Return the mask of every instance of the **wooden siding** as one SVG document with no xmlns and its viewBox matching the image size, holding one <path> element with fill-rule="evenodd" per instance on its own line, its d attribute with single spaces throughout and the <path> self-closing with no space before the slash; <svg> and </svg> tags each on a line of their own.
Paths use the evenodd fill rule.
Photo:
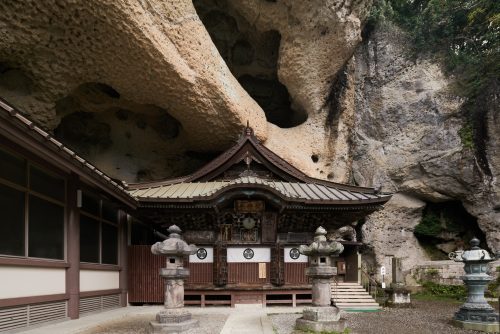
<svg viewBox="0 0 500 334">
<path fill-rule="evenodd" d="M 190 269 L 190 277 L 186 280 L 186 284 L 213 284 L 213 263 L 189 263 L 185 266 Z"/>
<path fill-rule="evenodd" d="M 153 255 L 151 252 L 151 247 L 146 245 L 142 246 L 128 246 L 128 262 L 129 266 L 128 275 L 129 297 L 129 302 L 134 303 L 164 303 L 164 289 L 162 280 L 159 274 L 159 269 L 165 266 L 166 262 L 166 256 Z"/>
<path fill-rule="evenodd" d="M 128 246 L 128 259 L 129 267 L 128 275 L 129 297 L 129 302 L 134 303 L 164 303 L 164 291 L 163 280 L 159 275 L 160 268 L 165 267 L 167 256 L 153 255 L 151 252 L 151 247 L 146 245 Z M 213 278 L 213 263 L 185 263 L 186 267 L 190 269 L 191 273 L 190 278 L 185 282 L 188 284 L 212 284 Z"/>
<path fill-rule="evenodd" d="M 308 263 L 285 263 L 285 284 L 307 284 L 309 283 L 307 278 L 305 275 L 305 268 L 307 267 Z"/>
<path fill-rule="evenodd" d="M 270 263 L 266 263 L 266 278 L 259 279 L 259 263 L 227 263 L 228 271 L 228 284 L 261 284 L 270 283 Z"/>
</svg>

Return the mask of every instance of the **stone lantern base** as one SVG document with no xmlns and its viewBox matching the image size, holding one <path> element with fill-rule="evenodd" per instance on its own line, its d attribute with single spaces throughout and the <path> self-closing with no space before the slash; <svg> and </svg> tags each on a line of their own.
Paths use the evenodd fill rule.
<svg viewBox="0 0 500 334">
<path fill-rule="evenodd" d="M 463 328 L 468 330 L 472 330 L 485 332 L 490 333 L 496 333 L 500 332 L 499 316 L 497 312 L 491 307 L 482 309 L 475 307 L 470 308 L 462 306 L 459 311 L 455 313 L 454 319 L 452 321 L 453 325 L 457 327 Z"/>
<path fill-rule="evenodd" d="M 340 318 L 342 314 L 338 308 L 329 306 L 327 307 L 308 307 L 304 308 L 302 317 L 296 320 L 296 328 L 301 330 L 308 331 L 320 332 L 325 331 L 330 331 L 343 332 L 346 326 L 345 320 Z"/>
<path fill-rule="evenodd" d="M 147 334 L 174 333 L 179 333 L 198 326 L 198 320 L 192 319 L 191 314 L 187 311 L 183 309 L 167 309 L 160 312 L 156 315 L 156 321 L 151 321 L 147 329 Z"/>
</svg>

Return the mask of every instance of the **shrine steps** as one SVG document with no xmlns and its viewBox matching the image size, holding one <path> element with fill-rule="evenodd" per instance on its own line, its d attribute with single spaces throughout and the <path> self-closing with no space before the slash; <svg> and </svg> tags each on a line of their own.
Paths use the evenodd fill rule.
<svg viewBox="0 0 500 334">
<path fill-rule="evenodd" d="M 355 282 L 341 282 L 337 283 L 332 283 L 331 289 L 332 299 L 336 306 L 347 312 L 371 312 L 381 310 L 380 306 L 364 288 L 359 284 Z"/>
</svg>

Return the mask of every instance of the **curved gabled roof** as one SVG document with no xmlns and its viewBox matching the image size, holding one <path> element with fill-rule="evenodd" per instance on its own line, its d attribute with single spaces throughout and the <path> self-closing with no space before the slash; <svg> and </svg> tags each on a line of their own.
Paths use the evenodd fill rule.
<svg viewBox="0 0 500 334">
<path fill-rule="evenodd" d="M 362 192 L 346 190 L 315 183 L 293 182 L 288 182 L 268 180 L 252 176 L 246 176 L 227 181 L 187 182 L 189 183 L 164 184 L 153 187 L 131 190 L 130 194 L 141 201 L 150 202 L 183 202 L 206 201 L 213 200 L 223 193 L 230 190 L 237 189 L 262 189 L 273 193 L 283 199 L 289 202 L 297 202 L 313 204 L 369 204 L 385 202 L 390 198 L 390 195 L 383 195 L 367 194 Z"/>
<path fill-rule="evenodd" d="M 284 160 L 260 143 L 253 133 L 252 129 L 247 126 L 243 135 L 235 145 L 194 173 L 183 177 L 152 182 L 130 184 L 128 188 L 131 195 L 144 202 L 184 202 L 207 201 L 228 190 L 239 188 L 260 188 L 274 193 L 286 201 L 331 205 L 346 204 L 353 205 L 366 203 L 383 204 L 390 199 L 391 195 L 378 193 L 375 189 L 342 184 L 313 178 L 308 176 Z M 223 178 L 224 173 L 242 161 L 246 163 L 248 170 L 229 180 Z M 268 170 L 275 177 L 271 179 L 258 176 L 251 171 L 253 160 Z"/>
</svg>

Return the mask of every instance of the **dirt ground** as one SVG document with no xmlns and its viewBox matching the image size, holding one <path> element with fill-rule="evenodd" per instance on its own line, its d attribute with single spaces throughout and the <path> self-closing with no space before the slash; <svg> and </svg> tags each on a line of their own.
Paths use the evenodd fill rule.
<svg viewBox="0 0 500 334">
<path fill-rule="evenodd" d="M 111 321 L 80 332 L 77 334 L 146 334 L 146 329 L 150 321 L 154 319 L 154 316 L 150 315 L 139 315 Z M 192 318 L 199 320 L 199 327 L 191 329 L 182 334 L 219 334 L 228 316 L 223 314 L 207 314 L 205 315 L 193 315 Z"/>
<path fill-rule="evenodd" d="M 474 331 L 468 331 L 454 327 L 450 324 L 450 320 L 461 304 L 447 301 L 413 301 L 413 307 L 404 309 L 386 308 L 378 312 L 356 313 L 347 313 L 345 317 L 347 320 L 347 325 L 352 334 L 464 334 L 481 333 Z M 301 316 L 300 314 L 278 314 L 270 316 L 275 330 L 279 334 L 299 333 L 293 331 L 293 327 L 295 320 Z M 498 312 L 498 304 L 495 304 L 496 308 Z"/>
</svg>

